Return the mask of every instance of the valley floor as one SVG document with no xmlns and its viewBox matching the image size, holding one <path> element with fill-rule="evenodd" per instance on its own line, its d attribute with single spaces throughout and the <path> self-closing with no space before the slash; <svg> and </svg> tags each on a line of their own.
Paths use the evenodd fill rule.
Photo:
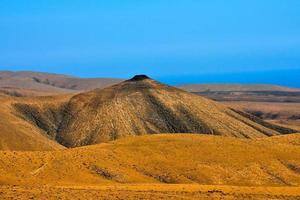
<svg viewBox="0 0 300 200">
<path fill-rule="evenodd" d="M 118 199 L 135 200 L 148 199 L 146 200 L 166 199 L 174 200 L 197 199 L 201 200 L 220 199 L 224 200 L 235 199 L 242 200 L 246 199 L 275 200 L 275 199 L 294 200 L 300 199 L 300 187 L 248 187 L 226 186 L 215 186 L 191 184 L 190 185 L 186 184 L 171 185 L 165 184 L 145 184 L 135 185 L 125 184 L 127 185 L 103 186 L 89 186 L 55 187 L 43 186 L 39 187 L 13 186 L 0 186 L 0 193 L 1 199 L 79 199 L 94 199 L 113 200 Z"/>
<path fill-rule="evenodd" d="M 300 132 L 300 103 L 298 102 L 289 103 L 287 102 L 262 102 L 252 101 L 254 102 L 248 101 L 223 101 L 225 102 L 221 102 L 226 105 L 235 109 L 240 110 L 258 117 L 266 121 L 277 124 L 281 126 L 291 128 L 295 130 L 299 130 Z"/>
</svg>

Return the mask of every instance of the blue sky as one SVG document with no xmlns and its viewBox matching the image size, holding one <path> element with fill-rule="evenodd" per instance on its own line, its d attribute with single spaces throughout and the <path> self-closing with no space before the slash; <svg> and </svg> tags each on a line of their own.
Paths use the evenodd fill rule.
<svg viewBox="0 0 300 200">
<path fill-rule="evenodd" d="M 272 83 L 300 87 L 300 56 L 300 1 L 296 0 L 193 0 L 105 0 L 29 0 L 0 0 L 0 70 L 26 70 L 62 73 L 84 77 L 118 77 L 125 78 L 137 74 L 147 74 L 153 77 L 169 83 L 212 82 Z"/>
</svg>

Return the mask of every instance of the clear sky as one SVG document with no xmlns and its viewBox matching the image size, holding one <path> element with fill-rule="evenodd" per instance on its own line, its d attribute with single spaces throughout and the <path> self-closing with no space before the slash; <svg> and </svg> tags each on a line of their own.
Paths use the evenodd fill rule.
<svg viewBox="0 0 300 200">
<path fill-rule="evenodd" d="M 121 0 L 0 0 L 0 70 L 26 70 L 62 73 L 84 77 L 129 77 L 135 74 L 147 74 L 153 77 L 170 83 L 207 82 L 227 82 L 274 83 L 300 87 L 300 40 L 300 0 L 294 0 Z"/>
</svg>

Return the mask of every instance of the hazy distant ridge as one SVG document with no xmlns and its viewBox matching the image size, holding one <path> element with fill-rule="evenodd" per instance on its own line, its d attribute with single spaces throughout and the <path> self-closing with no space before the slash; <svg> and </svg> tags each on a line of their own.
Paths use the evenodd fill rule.
<svg viewBox="0 0 300 200">
<path fill-rule="evenodd" d="M 210 92 L 219 91 L 283 91 L 287 92 L 300 91 L 300 89 L 294 88 L 285 87 L 276 85 L 266 84 L 183 84 L 181 85 L 177 85 L 178 88 L 183 89 L 190 92 L 203 92 L 212 91 Z"/>
<path fill-rule="evenodd" d="M 23 93 L 19 89 L 27 90 L 25 94 L 33 94 L 34 92 L 38 95 L 50 93 L 60 93 L 73 92 L 87 90 L 91 90 L 97 88 L 103 88 L 123 81 L 122 79 L 112 78 L 83 78 L 64 75 L 58 74 L 54 74 L 38 72 L 20 71 L 21 72 L 4 71 L 0 71 L 0 87 L 4 92 L 9 93 Z M 284 87 L 275 85 L 261 84 L 184 84 L 182 85 L 177 85 L 178 88 L 191 92 L 219 91 L 286 91 L 290 92 L 295 91 L 300 91 L 300 89 Z"/>
<path fill-rule="evenodd" d="M 30 90 L 34 90 L 46 92 L 68 92 L 85 90 L 89 90 L 97 88 L 101 88 L 118 83 L 122 81 L 121 79 L 105 78 L 81 78 L 63 75 L 55 74 L 44 73 L 34 72 L 22 72 L 0 71 L 0 88 L 18 88 Z"/>
</svg>

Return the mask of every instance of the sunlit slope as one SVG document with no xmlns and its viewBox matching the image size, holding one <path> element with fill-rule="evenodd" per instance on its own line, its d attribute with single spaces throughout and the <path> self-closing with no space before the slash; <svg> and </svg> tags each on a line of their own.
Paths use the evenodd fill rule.
<svg viewBox="0 0 300 200">
<path fill-rule="evenodd" d="M 13 106 L 14 104 L 19 102 L 20 100 L 16 98 L 5 96 L 0 96 L 0 131 L 0 150 L 52 150 L 65 148 L 57 143 L 57 142 L 50 139 L 47 134 L 42 132 L 39 128 L 27 121 L 22 118 L 20 113 L 15 110 Z M 28 99 L 24 98 L 26 99 L 22 99 L 22 103 L 32 103 L 36 101 L 33 99 Z"/>
<path fill-rule="evenodd" d="M 274 135 L 278 135 L 279 133 L 254 122 L 229 109 L 221 104 L 205 98 L 157 82 L 145 76 L 137 76 L 132 79 L 104 89 L 94 90 L 86 93 L 82 93 L 73 97 L 68 104 L 61 127 L 58 134 L 60 142 L 66 146 L 71 147 L 104 142 L 131 135 L 139 135 L 157 133 L 197 133 L 218 135 L 231 136 L 243 138 L 254 138 Z"/>
<path fill-rule="evenodd" d="M 166 183 L 187 184 L 194 183 L 215 185 L 213 184 L 256 186 L 266 185 L 271 186 L 300 186 L 300 156 L 300 146 L 280 142 L 280 137 L 284 140 L 286 136 L 277 137 L 273 140 L 270 138 L 254 140 L 241 139 L 229 137 L 188 134 L 166 135 L 131 137 L 125 138 L 111 143 L 50 152 L 0 152 L 0 183 L 5 184 L 32 184 L 73 185 L 131 183 Z M 293 136 L 299 140 L 300 135 Z"/>
<path fill-rule="evenodd" d="M 294 133 L 296 134 L 291 134 L 283 136 L 275 136 L 268 138 L 264 138 L 264 140 L 269 141 L 274 141 L 290 145 L 298 145 L 300 148 L 300 133 Z"/>
</svg>

